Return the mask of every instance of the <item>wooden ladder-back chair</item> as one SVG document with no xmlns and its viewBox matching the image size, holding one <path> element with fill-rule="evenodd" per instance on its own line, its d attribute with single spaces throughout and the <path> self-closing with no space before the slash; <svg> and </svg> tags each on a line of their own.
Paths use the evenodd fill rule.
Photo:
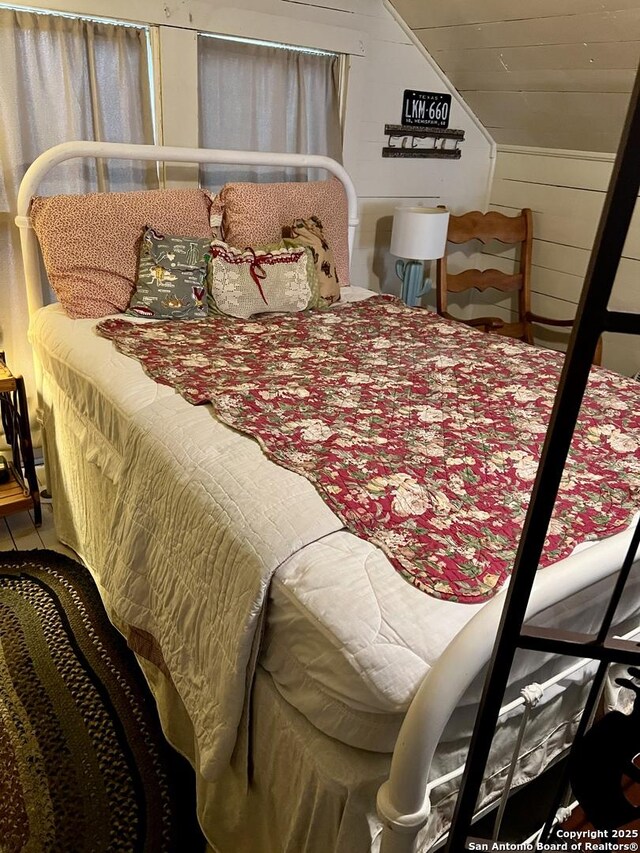
<svg viewBox="0 0 640 853">
<path fill-rule="evenodd" d="M 476 210 L 459 216 L 450 215 L 447 242 L 459 245 L 476 239 L 485 245 L 494 240 L 511 245 L 521 245 L 516 269 L 511 274 L 495 269 L 468 269 L 456 274 L 448 274 L 446 255 L 437 262 L 436 287 L 437 311 L 441 316 L 462 322 L 485 331 L 520 339 L 533 344 L 533 323 L 556 327 L 571 327 L 574 320 L 560 320 L 533 314 L 530 305 L 532 244 L 533 240 L 532 215 L 530 209 L 526 208 L 513 218 L 497 212 L 482 213 Z M 467 320 L 454 317 L 448 312 L 448 293 L 459 293 L 469 289 L 483 290 L 494 289 L 505 293 L 518 292 L 518 318 L 516 322 L 508 323 L 497 317 L 483 317 Z M 601 346 L 599 342 L 593 363 L 600 364 Z"/>
</svg>

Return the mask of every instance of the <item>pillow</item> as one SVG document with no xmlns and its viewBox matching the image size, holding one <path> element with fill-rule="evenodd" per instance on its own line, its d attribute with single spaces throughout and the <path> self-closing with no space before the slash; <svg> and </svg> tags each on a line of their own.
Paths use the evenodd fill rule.
<svg viewBox="0 0 640 853">
<path fill-rule="evenodd" d="M 301 245 L 309 247 L 315 264 L 320 296 L 329 304 L 340 300 L 340 287 L 339 280 L 332 251 L 324 236 L 322 223 L 318 217 L 313 216 L 309 219 L 296 219 L 291 226 L 283 226 L 282 235 L 285 239 L 285 245 Z"/>
<path fill-rule="evenodd" d="M 33 199 L 30 215 L 41 246 L 47 275 L 59 301 L 68 315 L 74 318 L 87 317 L 97 318 L 124 311 L 129 304 L 136 279 L 140 241 L 147 224 L 152 223 L 161 233 L 188 234 L 196 238 L 210 236 L 209 215 L 209 199 L 200 189 L 183 189 L 53 196 Z"/>
<path fill-rule="evenodd" d="M 297 312 L 318 305 L 318 287 L 315 266 L 309 249 L 301 246 L 287 248 L 282 246 L 240 250 L 221 241 L 214 240 L 211 245 L 211 253 L 209 259 L 209 306 L 212 313 L 222 313 L 237 318 L 246 319 L 256 314 L 271 312 Z"/>
<path fill-rule="evenodd" d="M 281 239 L 281 228 L 295 219 L 316 215 L 324 224 L 324 234 L 333 251 L 340 284 L 345 287 L 349 282 L 348 214 L 346 194 L 342 185 L 337 179 L 327 181 L 260 184 L 254 183 L 230 183 L 225 185 L 219 195 L 223 208 L 222 228 L 225 240 L 232 245 L 240 247 L 273 244 Z"/>
<path fill-rule="evenodd" d="M 126 313 L 160 319 L 194 319 L 207 317 L 206 291 L 207 257 L 211 242 L 210 238 L 186 238 L 162 235 L 152 228 L 147 228 L 142 240 L 136 289 Z"/>
</svg>

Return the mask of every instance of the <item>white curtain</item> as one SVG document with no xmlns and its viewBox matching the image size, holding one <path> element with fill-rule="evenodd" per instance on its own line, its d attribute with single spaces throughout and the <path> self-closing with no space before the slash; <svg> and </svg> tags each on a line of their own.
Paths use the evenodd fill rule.
<svg viewBox="0 0 640 853">
<path fill-rule="evenodd" d="M 327 155 L 341 162 L 342 148 L 339 109 L 339 56 L 199 36 L 199 92 L 200 144 L 205 147 L 316 154 Z M 257 169 L 237 167 L 206 167 L 201 174 L 202 184 L 214 189 L 229 180 L 262 181 L 302 180 L 326 177 L 326 173 L 308 175 L 295 170 Z"/>
<path fill-rule="evenodd" d="M 32 358 L 26 335 L 28 318 L 18 230 L 13 223 L 20 181 L 29 165 L 41 152 L 58 143 L 76 139 L 153 143 L 153 133 L 146 30 L 51 15 L 0 9 L 0 349 L 6 350 L 8 363 L 14 373 L 22 373 L 28 385 L 32 420 L 35 412 Z M 158 184 L 153 166 L 118 162 L 97 168 L 94 162 L 73 160 L 54 169 L 39 194 L 71 193 L 116 189 L 152 188 Z"/>
</svg>

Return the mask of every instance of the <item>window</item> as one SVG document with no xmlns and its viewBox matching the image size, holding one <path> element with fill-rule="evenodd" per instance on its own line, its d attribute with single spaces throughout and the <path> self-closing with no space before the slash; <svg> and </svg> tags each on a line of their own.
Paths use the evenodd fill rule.
<svg viewBox="0 0 640 853">
<path fill-rule="evenodd" d="M 341 160 L 341 133 L 339 113 L 339 77 L 340 57 L 336 54 L 245 40 L 201 35 L 198 40 L 200 143 L 202 147 L 319 154 Z M 278 181 L 320 177 L 290 169 L 261 169 L 213 166 L 203 169 L 202 183 L 215 188 L 228 180 Z"/>
<path fill-rule="evenodd" d="M 32 356 L 26 335 L 28 316 L 17 229 L 13 226 L 19 185 L 28 165 L 48 147 L 73 139 L 150 143 L 154 142 L 148 55 L 148 29 L 55 14 L 40 14 L 0 7 L 0 258 L 0 348 L 6 350 L 9 365 L 23 374 L 31 391 L 34 387 L 31 368 Z M 42 194 L 73 193 L 97 190 L 122 190 L 158 186 L 155 164 L 112 161 L 97 166 L 89 161 L 72 160 L 56 168 L 41 189 Z M 32 398 L 30 407 L 32 417 L 37 409 Z"/>
</svg>

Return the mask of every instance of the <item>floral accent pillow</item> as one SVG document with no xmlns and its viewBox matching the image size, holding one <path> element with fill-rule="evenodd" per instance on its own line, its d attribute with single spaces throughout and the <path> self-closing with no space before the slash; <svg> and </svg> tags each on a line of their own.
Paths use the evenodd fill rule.
<svg viewBox="0 0 640 853">
<path fill-rule="evenodd" d="M 218 204 L 222 212 L 222 235 L 229 244 L 239 247 L 268 245 L 280 241 L 283 227 L 296 219 L 317 216 L 323 221 L 325 236 L 332 248 L 341 286 L 349 286 L 348 204 L 344 187 L 338 179 L 320 181 L 271 183 L 228 183 L 222 189 L 218 197 Z"/>
<path fill-rule="evenodd" d="M 145 231 L 142 241 L 136 288 L 126 313 L 134 315 L 158 319 L 194 319 L 207 317 L 206 287 L 207 260 L 210 244 L 210 238 L 188 238 L 176 236 L 166 236 L 149 227 Z"/>
<path fill-rule="evenodd" d="M 209 260 L 209 308 L 212 313 L 221 313 L 237 318 L 246 319 L 254 315 L 269 312 L 298 312 L 317 306 L 319 302 L 317 276 L 310 250 L 304 246 L 290 247 L 281 246 L 241 250 L 215 239 L 211 244 Z"/>
<path fill-rule="evenodd" d="M 297 219 L 289 226 L 283 226 L 282 235 L 285 240 L 285 245 L 301 245 L 309 247 L 314 261 L 318 278 L 319 294 L 329 305 L 340 300 L 340 284 L 333 253 L 325 237 L 321 220 L 316 216 L 312 216 L 308 219 Z"/>
</svg>

